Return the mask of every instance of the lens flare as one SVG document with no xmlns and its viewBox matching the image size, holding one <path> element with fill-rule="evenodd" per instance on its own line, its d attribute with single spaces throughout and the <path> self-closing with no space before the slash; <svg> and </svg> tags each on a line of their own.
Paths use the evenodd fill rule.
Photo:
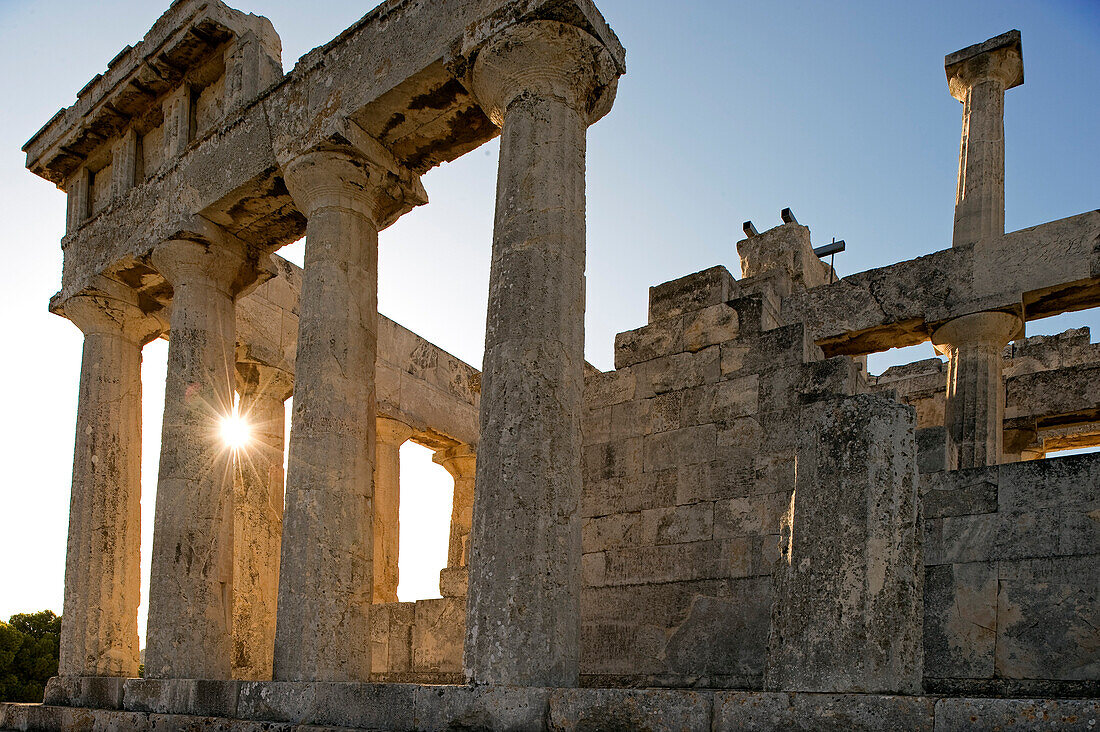
<svg viewBox="0 0 1100 732">
<path fill-rule="evenodd" d="M 237 414 L 228 415 L 222 419 L 221 428 L 221 436 L 224 443 L 230 448 L 236 450 L 244 448 L 249 442 L 251 437 L 249 425 L 245 419 Z"/>
</svg>

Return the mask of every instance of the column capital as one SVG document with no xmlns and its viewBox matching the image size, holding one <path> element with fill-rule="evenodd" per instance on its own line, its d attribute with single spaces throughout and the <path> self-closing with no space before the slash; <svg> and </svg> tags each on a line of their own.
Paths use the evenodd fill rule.
<svg viewBox="0 0 1100 732">
<path fill-rule="evenodd" d="M 557 98 L 583 114 L 591 125 L 610 110 L 615 97 L 619 72 L 611 54 L 603 43 L 582 29 L 556 21 L 540 20 L 521 23 L 508 27 L 490 39 L 477 53 L 470 76 L 472 91 L 486 114 L 499 127 L 503 127 L 505 112 L 512 103 L 524 96 Z"/>
<path fill-rule="evenodd" d="M 51 311 L 70 320 L 87 336 L 95 334 L 120 335 L 133 342 L 144 344 L 153 340 L 163 332 L 164 324 L 157 318 L 143 311 L 138 304 L 137 294 L 128 287 L 114 280 L 101 276 L 96 278 L 92 286 L 64 300 L 51 303 Z"/>
<path fill-rule="evenodd" d="M 965 345 L 985 345 L 1001 349 L 1010 341 L 1023 336 L 1024 328 L 1024 321 L 1016 314 L 1001 312 L 982 312 L 962 316 L 946 323 L 933 332 L 931 340 L 933 345 L 941 355 L 948 355 L 950 349 Z"/>
<path fill-rule="evenodd" d="M 1024 80 L 1021 36 L 1019 30 L 1013 30 L 998 36 L 945 56 L 945 68 L 949 89 L 953 97 L 964 103 L 969 90 L 978 83 L 985 80 L 994 80 L 1000 82 L 1006 90 L 1022 84 Z"/>
<path fill-rule="evenodd" d="M 399 446 L 409 439 L 413 433 L 412 427 L 398 420 L 392 418 L 381 416 L 376 417 L 376 438 L 377 442 L 395 446 Z"/>
<path fill-rule="evenodd" d="M 284 180 L 296 204 L 308 219 L 321 210 L 331 208 L 351 210 L 369 219 L 379 231 L 413 208 L 427 202 L 427 196 L 418 176 L 400 166 L 383 150 L 364 151 L 354 146 L 326 147 L 300 153 L 288 159 L 282 166 Z"/>
<path fill-rule="evenodd" d="M 437 451 L 433 455 L 433 462 L 442 466 L 456 479 L 469 478 L 474 478 L 476 470 L 476 449 L 469 445 L 459 445 Z"/>
<path fill-rule="evenodd" d="M 228 234 L 211 236 L 208 231 L 198 232 L 182 231 L 175 237 L 164 241 L 153 250 L 149 258 L 152 265 L 173 287 L 189 284 L 202 283 L 208 284 L 234 297 L 257 280 L 261 269 L 248 257 L 244 244 Z"/>
</svg>

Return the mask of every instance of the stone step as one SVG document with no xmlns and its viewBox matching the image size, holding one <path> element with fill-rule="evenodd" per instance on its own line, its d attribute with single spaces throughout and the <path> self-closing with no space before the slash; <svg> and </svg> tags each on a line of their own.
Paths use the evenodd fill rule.
<svg viewBox="0 0 1100 732">
<path fill-rule="evenodd" d="M 59 700 L 62 685 L 75 692 L 97 686 L 81 679 L 53 685 L 54 705 L 0 703 L 0 731 L 57 730 L 221 730 L 236 732 L 316 732 L 346 730 L 443 730 L 450 729 L 531 730 L 618 729 L 661 731 L 682 730 L 906 730 L 983 729 L 1019 730 L 1041 728 L 1047 730 L 1093 729 L 1100 720 L 1100 699 L 1000 699 L 858 694 L 654 689 L 477 687 L 388 684 L 128 680 L 115 709 L 94 709 L 75 695 Z M 111 699 L 100 696 L 98 705 L 107 705 Z"/>
</svg>

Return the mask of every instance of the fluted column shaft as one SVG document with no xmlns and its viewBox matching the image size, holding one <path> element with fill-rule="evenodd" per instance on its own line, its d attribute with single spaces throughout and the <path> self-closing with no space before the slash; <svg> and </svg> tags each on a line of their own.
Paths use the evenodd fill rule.
<svg viewBox="0 0 1100 732">
<path fill-rule="evenodd" d="M 989 312 L 963 316 L 947 323 L 935 332 L 932 339 L 938 351 L 949 358 L 945 410 L 945 425 L 947 436 L 948 469 L 961 469 L 1000 464 L 1002 458 L 1004 406 L 1003 349 L 1012 338 L 1022 334 L 1022 323 L 1017 316 L 1005 313 Z"/>
<path fill-rule="evenodd" d="M 962 127 L 953 238 L 953 246 L 961 246 L 1004 234 L 1005 203 L 1005 168 L 1004 101 L 1005 91 L 1023 81 L 1022 61 L 1019 51 L 1019 36 L 1006 33 L 1001 44 L 976 53 L 970 53 L 968 49 L 948 56 L 947 71 L 950 91 L 963 105 Z"/>
<path fill-rule="evenodd" d="M 66 562 L 63 620 L 61 634 L 59 670 L 60 675 L 133 677 L 138 673 L 139 658 L 137 614 L 140 597 L 141 353 L 143 343 L 155 334 L 142 312 L 125 293 L 99 293 L 72 297 L 64 305 L 64 314 L 84 332 Z"/>
<path fill-rule="evenodd" d="M 224 445 L 220 432 L 221 421 L 233 412 L 234 392 L 235 304 L 231 290 L 245 263 L 239 247 L 174 239 L 155 249 L 152 262 L 173 287 L 159 478 L 155 512 L 145 676 L 152 678 L 229 679 L 231 669 L 233 464 L 230 450 Z"/>
<path fill-rule="evenodd" d="M 465 660 L 467 678 L 475 683 L 570 687 L 578 683 L 579 636 L 581 448 L 580 420 L 583 378 L 585 233 L 585 131 L 593 115 L 589 102 L 599 97 L 611 61 L 598 41 L 571 25 L 542 21 L 510 27 L 479 52 L 471 78 L 478 102 L 502 129 L 480 414 L 481 428 L 472 532 Z"/>
<path fill-rule="evenodd" d="M 448 568 L 465 567 L 468 563 L 467 548 L 472 522 L 475 478 L 476 472 L 476 453 L 471 446 L 461 445 L 434 453 L 433 461 L 445 468 L 454 480 L 454 488 L 448 547 Z"/>
<path fill-rule="evenodd" d="M 377 226 L 372 218 L 368 175 L 357 162 L 340 152 L 314 152 L 297 157 L 283 169 L 289 189 L 308 219 L 298 341 L 280 575 L 274 668 L 275 680 L 332 681 L 368 681 L 371 666 L 368 617 L 373 585 L 373 528 L 371 523 L 375 450 L 377 311 Z"/>
<path fill-rule="evenodd" d="M 249 440 L 236 454 L 236 466 L 233 539 L 234 551 L 233 678 L 250 680 L 268 680 L 272 679 L 279 563 L 284 501 L 283 467 L 285 420 L 285 401 L 292 392 L 293 377 L 279 369 L 254 363 L 237 363 L 237 383 L 240 416 L 249 427 Z"/>
<path fill-rule="evenodd" d="M 376 421 L 376 449 L 374 507 L 372 523 L 374 532 L 374 603 L 398 602 L 397 590 L 399 582 L 400 502 L 400 447 L 412 435 L 412 428 L 406 424 L 390 418 L 378 417 Z"/>
<path fill-rule="evenodd" d="M 1005 88 L 1003 82 L 990 77 L 969 88 L 963 101 L 964 107 L 953 240 L 954 244 L 974 242 L 1004 233 L 1005 204 L 1004 199 L 1004 96 Z"/>
</svg>

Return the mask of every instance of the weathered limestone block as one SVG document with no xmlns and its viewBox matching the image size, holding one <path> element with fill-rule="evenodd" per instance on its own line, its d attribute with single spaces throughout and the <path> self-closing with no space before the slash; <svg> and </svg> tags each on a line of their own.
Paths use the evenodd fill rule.
<svg viewBox="0 0 1100 732">
<path fill-rule="evenodd" d="M 414 703 L 418 688 L 409 684 L 320 682 L 302 683 L 272 682 L 241 682 L 234 716 L 246 720 L 288 722 L 303 725 L 295 729 L 342 728 L 413 730 Z"/>
<path fill-rule="evenodd" d="M 1004 94 L 1006 90 L 1022 84 L 1024 80 L 1020 32 L 1014 30 L 949 55 L 944 59 L 950 94 L 964 104 L 953 243 L 955 247 L 1004 234 Z"/>
<path fill-rule="evenodd" d="M 1063 699 L 1053 700 L 1031 699 L 944 698 L 936 701 L 935 706 L 936 729 L 950 730 L 959 729 L 991 729 L 1009 732 L 1025 732 L 1037 729 L 1064 730 L 1087 730 L 1095 727 L 1090 721 L 1100 719 L 1100 702 L 1094 699 Z"/>
<path fill-rule="evenodd" d="M 918 470 L 922 475 L 947 470 L 947 436 L 946 429 L 940 425 L 936 427 L 918 428 L 916 432 Z M 920 411 L 918 406 L 918 416 Z"/>
<path fill-rule="evenodd" d="M 68 299 L 59 309 L 84 333 L 65 574 L 64 615 L 58 673 L 79 676 L 133 676 L 138 668 L 137 610 L 139 602 L 140 570 L 141 346 L 157 334 L 158 325 L 141 311 L 133 294 L 117 282 L 101 279 L 98 290 Z"/>
<path fill-rule="evenodd" d="M 217 231 L 205 230 L 207 241 L 184 239 L 170 240 L 153 251 L 152 264 L 173 285 L 169 347 L 150 585 L 148 636 L 145 669 L 148 678 L 186 678 L 225 679 L 231 674 L 233 454 L 222 443 L 219 424 L 234 411 L 235 288 L 255 277 L 256 265 L 247 261 L 242 243 Z"/>
<path fill-rule="evenodd" d="M 995 513 L 998 509 L 999 473 L 997 467 L 990 467 L 921 476 L 922 514 L 925 520 L 941 518 L 949 516 L 963 516 Z"/>
<path fill-rule="evenodd" d="M 281 40 L 269 20 L 260 16 L 250 16 L 252 28 L 237 37 L 232 45 L 225 52 L 225 71 L 223 108 L 227 114 L 251 101 L 263 90 L 283 77 L 281 58 Z"/>
<path fill-rule="evenodd" d="M 784 296 L 790 286 L 806 289 L 829 282 L 829 267 L 814 254 L 809 229 L 797 223 L 787 223 L 742 240 L 737 243 L 743 279 L 760 278 L 765 275 L 778 276 L 788 283 L 780 289 Z"/>
<path fill-rule="evenodd" d="M 734 278 L 724 266 L 715 266 L 699 272 L 649 288 L 649 323 L 682 315 L 727 302 L 738 296 L 738 287 Z"/>
<path fill-rule="evenodd" d="M 372 673 L 378 674 L 408 672 L 412 670 L 412 630 L 415 618 L 415 603 L 375 603 L 371 611 Z"/>
<path fill-rule="evenodd" d="M 446 567 L 440 570 L 440 581 L 439 586 L 441 597 L 458 597 L 465 598 L 468 590 L 468 566 L 461 566 L 459 567 Z"/>
<path fill-rule="evenodd" d="M 1004 371 L 1006 378 L 1039 372 L 1078 366 L 1095 364 L 1100 358 L 1100 344 L 1092 344 L 1090 328 L 1084 327 L 1071 329 L 1058 334 L 1049 336 L 1039 335 L 1016 340 L 1005 349 L 1004 356 L 1006 361 Z"/>
<path fill-rule="evenodd" d="M 124 705 L 125 710 L 163 714 L 181 714 L 201 716 L 232 717 L 238 713 L 238 696 L 245 682 L 224 680 L 180 679 L 156 679 L 137 678 L 125 680 L 124 688 Z"/>
<path fill-rule="evenodd" d="M 82 730 L 86 729 L 121 730 L 143 732 L 152 729 L 148 715 L 137 713 L 107 710 L 79 709 L 31 704 L 0 703 L 0 728 L 14 730 Z"/>
<path fill-rule="evenodd" d="M 1055 557 L 999 563 L 997 587 L 997 637 L 995 663 L 996 677 L 1019 679 L 1052 679 L 1070 681 L 1096 681 L 1100 676 L 1100 552 L 1085 556 Z"/>
<path fill-rule="evenodd" d="M 236 454 L 236 471 L 233 518 L 233 679 L 271 680 L 284 497 L 283 463 L 285 436 L 285 401 L 293 391 L 293 377 L 279 369 L 255 363 L 238 362 L 236 367 L 240 417 L 249 425 L 250 439 Z"/>
<path fill-rule="evenodd" d="M 467 677 L 473 682 L 573 686 L 578 682 L 580 561 L 581 443 L 585 235 L 584 171 L 586 127 L 610 110 L 619 71 L 604 44 L 576 27 L 548 21 L 518 24 L 503 31 L 478 52 L 470 80 L 479 103 L 502 132 L 481 406 L 481 426 L 471 547 L 466 654 Z"/>
<path fill-rule="evenodd" d="M 49 679 L 46 686 L 43 703 L 47 705 L 78 707 L 88 707 L 102 709 L 123 709 L 125 679 L 118 677 L 55 676 Z"/>
<path fill-rule="evenodd" d="M 712 345 L 723 343 L 735 339 L 740 331 L 737 311 L 726 303 L 720 303 L 684 316 L 683 349 L 689 352 L 695 352 Z"/>
<path fill-rule="evenodd" d="M 307 213 L 307 242 L 295 365 L 296 377 L 280 575 L 274 668 L 276 680 L 367 681 L 371 670 L 368 614 L 373 588 L 373 472 L 375 460 L 375 421 L 367 416 L 377 415 L 374 371 L 377 353 L 377 237 L 380 224 L 426 199 L 417 178 L 350 150 L 321 150 L 300 155 L 284 165 L 284 176 L 295 201 Z"/>
<path fill-rule="evenodd" d="M 551 693 L 549 701 L 549 727 L 554 730 L 626 729 L 650 732 L 671 732 L 681 730 L 709 730 L 711 726 L 711 697 L 705 692 L 687 690 L 579 689 L 558 689 Z"/>
<path fill-rule="evenodd" d="M 611 406 L 634 398 L 636 387 L 636 376 L 633 370 L 624 369 L 586 376 L 584 390 L 584 405 L 591 409 Z"/>
<path fill-rule="evenodd" d="M 374 580 L 373 603 L 393 603 L 398 601 L 400 530 L 399 526 L 400 506 L 400 447 L 413 433 L 412 427 L 400 421 L 379 416 L 376 420 L 376 459 L 374 469 L 373 529 L 374 533 Z"/>
<path fill-rule="evenodd" d="M 463 667 L 462 661 L 466 605 L 464 597 L 443 597 L 445 598 L 420 600 L 415 603 L 415 619 L 412 631 L 412 670 L 418 672 L 461 672 Z"/>
<path fill-rule="evenodd" d="M 918 525 L 914 432 L 915 416 L 911 408 L 876 397 L 864 395 L 829 401 L 806 409 L 799 444 L 796 480 L 783 559 L 775 573 L 776 586 L 766 684 L 768 689 L 828 692 L 918 692 L 921 687 L 922 566 Z"/>
<path fill-rule="evenodd" d="M 997 635 L 997 565 L 989 561 L 961 564 L 932 566 L 926 568 L 924 591 L 924 676 L 934 678 L 991 678 L 994 674 L 994 653 Z"/>
<path fill-rule="evenodd" d="M 930 732 L 934 729 L 934 699 L 916 696 L 877 696 L 857 694 L 815 694 L 730 691 L 716 693 L 714 699 L 714 731 L 719 732 L 730 730 L 788 730 L 800 732 L 877 732 L 885 729 Z M 943 729 L 966 728 L 962 721 L 958 724 Z"/>
<path fill-rule="evenodd" d="M 1094 509 L 1100 501 L 1100 458 L 1095 454 L 1062 457 L 1028 463 L 1020 463 L 1000 466 L 997 470 L 997 509 L 1006 512 L 1019 512 L 1062 507 L 1077 507 L 1086 512 Z"/>
<path fill-rule="evenodd" d="M 636 398 L 645 398 L 699 385 L 717 383 L 720 379 L 720 346 L 711 346 L 695 353 L 679 352 L 651 360 L 637 367 Z"/>
<path fill-rule="evenodd" d="M 634 330 L 617 334 L 615 338 L 615 369 L 622 369 L 636 364 L 683 351 L 683 317 L 672 317 L 655 322 Z"/>
<path fill-rule="evenodd" d="M 637 470 L 627 475 L 607 477 L 591 476 L 586 467 L 584 493 L 581 512 L 583 517 L 604 515 L 621 511 L 633 511 L 670 505 L 676 502 L 677 482 L 677 471 L 641 474 L 641 440 L 636 440 L 634 451 Z M 599 452 L 609 447 L 597 445 L 597 455 L 593 460 L 599 465 L 605 455 Z M 589 460 L 589 448 L 586 448 L 586 466 Z"/>
<path fill-rule="evenodd" d="M 546 717 L 551 689 L 547 688 L 490 685 L 486 686 L 416 686 L 413 728 L 427 732 L 442 732 L 459 729 L 474 729 L 489 732 L 543 732 L 546 728 Z"/>
<path fill-rule="evenodd" d="M 691 598 L 682 621 L 672 626 L 663 653 L 667 671 L 679 679 L 704 678 L 706 686 L 759 688 L 762 684 L 767 652 L 767 631 L 772 601 L 771 581 L 768 576 L 744 578 L 730 581 L 716 593 L 721 596 L 696 595 Z"/>
</svg>

